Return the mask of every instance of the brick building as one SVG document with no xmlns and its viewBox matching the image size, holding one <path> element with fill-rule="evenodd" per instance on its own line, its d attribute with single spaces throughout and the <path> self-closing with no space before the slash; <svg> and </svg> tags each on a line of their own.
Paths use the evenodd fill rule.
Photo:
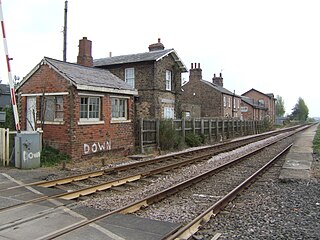
<svg viewBox="0 0 320 240">
<path fill-rule="evenodd" d="M 252 100 L 250 100 L 256 108 L 255 112 L 256 113 L 251 116 L 254 120 L 261 120 L 266 117 L 275 122 L 275 104 L 276 98 L 274 98 L 274 94 L 270 93 L 271 94 L 265 94 L 253 88 L 248 91 L 242 94 L 242 96 L 244 96 Z M 257 113 L 260 112 L 259 114 Z"/>
<path fill-rule="evenodd" d="M 135 114 L 137 118 L 172 118 L 181 117 L 180 104 L 179 100 L 181 93 L 181 73 L 187 71 L 186 67 L 178 56 L 174 49 L 165 49 L 159 38 L 157 43 L 149 45 L 149 52 L 109 57 L 100 59 L 96 59 L 93 63 L 94 67 L 106 69 L 125 81 L 133 88 L 137 89 L 139 93 L 139 97 L 135 102 Z"/>
<path fill-rule="evenodd" d="M 263 105 L 251 98 L 244 96 L 242 96 L 241 107 L 242 118 L 245 120 L 263 120 L 267 115 L 267 111 L 268 109 Z"/>
<path fill-rule="evenodd" d="M 241 97 L 224 88 L 222 75 L 220 72 L 219 76 L 214 75 L 212 82 L 207 81 L 202 79 L 202 70 L 199 63 L 194 63 L 196 64 L 191 64 L 191 68 L 189 74 L 189 80 L 186 84 L 182 86 L 181 107 L 184 116 L 193 118 L 200 117 L 229 117 L 240 118 L 241 114 L 240 109 Z"/>
<path fill-rule="evenodd" d="M 134 133 L 133 113 L 134 97 L 138 93 L 133 88 L 107 70 L 89 67 L 92 63 L 91 50 L 91 42 L 85 38 L 79 41 L 79 55 L 77 64 L 64 62 L 45 57 L 22 81 L 17 89 L 19 100 L 21 126 L 23 130 L 33 130 L 39 127 L 43 127 L 43 137 L 44 143 L 62 151 L 75 160 L 82 158 L 104 153 L 110 150 L 120 150 L 126 153 L 134 148 Z"/>
<path fill-rule="evenodd" d="M 11 107 L 11 99 L 10 90 L 10 86 L 6 84 L 0 84 L 0 109 L 2 109 L 6 108 Z"/>
</svg>

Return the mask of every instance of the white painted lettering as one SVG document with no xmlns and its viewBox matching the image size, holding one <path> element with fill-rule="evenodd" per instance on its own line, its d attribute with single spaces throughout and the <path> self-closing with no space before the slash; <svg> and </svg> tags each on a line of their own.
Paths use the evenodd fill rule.
<svg viewBox="0 0 320 240">
<path fill-rule="evenodd" d="M 87 154 L 101 152 L 109 150 L 111 150 L 111 143 L 108 141 L 101 143 L 99 142 L 91 143 L 92 144 L 86 143 L 83 145 L 83 150 L 85 155 Z"/>
</svg>

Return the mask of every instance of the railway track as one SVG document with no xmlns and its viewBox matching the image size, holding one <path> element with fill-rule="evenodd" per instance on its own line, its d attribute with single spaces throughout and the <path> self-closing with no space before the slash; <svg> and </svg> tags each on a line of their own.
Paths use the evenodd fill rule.
<svg viewBox="0 0 320 240">
<path fill-rule="evenodd" d="M 158 193 L 155 193 L 148 197 L 145 197 L 141 200 L 128 205 L 107 210 L 106 213 L 96 218 L 82 222 L 81 224 L 77 224 L 70 228 L 67 228 L 63 231 L 59 231 L 54 234 L 48 235 L 45 239 L 52 239 L 65 234 L 78 228 L 89 224 L 116 213 L 130 213 L 135 212 L 143 208 L 143 209 L 157 202 L 182 190 L 195 184 L 195 183 L 207 178 L 212 175 L 216 174 L 226 168 L 230 168 L 230 166 L 243 159 L 253 154 L 257 151 L 261 151 L 268 146 L 263 146 L 232 161 L 231 161 L 224 166 L 216 167 L 216 168 L 191 179 L 183 181 L 184 182 L 168 187 L 166 187 Z M 150 176 L 161 175 L 166 172 L 179 168 L 179 163 L 172 163 L 164 167 L 159 167 L 152 170 L 145 171 L 139 174 L 128 176 L 106 183 L 101 184 L 93 188 L 89 187 L 88 188 L 70 192 L 71 193 L 63 193 L 49 198 L 51 201 L 56 198 L 63 199 L 72 199 L 82 197 L 93 193 L 102 191 L 109 188 L 130 182 L 134 182 L 145 178 L 149 178 Z M 201 157 L 188 154 L 188 159 L 181 165 L 185 165 L 200 161 L 202 157 L 208 160 L 208 154 L 201 153 Z M 74 179 L 70 182 L 88 178 L 87 177 L 73 176 L 79 178 Z M 36 200 L 32 200 L 29 204 L 46 200 L 44 198 Z M 63 207 L 63 205 L 59 204 L 54 207 L 57 209 Z M 106 172 L 96 175 L 97 177 L 102 176 Z M 110 173 L 116 171 L 113 169 L 109 169 Z M 74 203 L 69 208 L 76 207 Z M 59 178 L 60 184 L 64 183 Z M 10 224 L 6 226 L 10 229 Z M 125 166 L 121 166 L 122 170 Z M 120 192 L 120 196 L 124 194 Z M 49 210 L 46 214 L 50 214 Z M 272 143 L 268 143 L 270 146 Z"/>
</svg>

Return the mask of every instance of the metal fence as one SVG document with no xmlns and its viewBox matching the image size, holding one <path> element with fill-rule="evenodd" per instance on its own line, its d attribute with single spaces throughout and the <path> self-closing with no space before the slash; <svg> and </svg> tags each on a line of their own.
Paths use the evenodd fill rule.
<svg viewBox="0 0 320 240">
<path fill-rule="evenodd" d="M 190 133 L 203 136 L 211 142 L 216 142 L 237 137 L 260 133 L 265 132 L 267 127 L 264 121 L 249 121 L 237 119 L 212 119 L 202 118 L 200 119 L 175 119 L 169 120 L 147 119 L 140 119 L 137 124 L 136 128 L 137 134 L 136 133 L 137 138 L 136 141 L 141 153 L 144 153 L 147 148 L 156 148 L 156 149 L 160 147 L 160 125 L 162 121 L 169 121 L 172 125 L 173 132 L 175 131 L 185 140 L 186 135 Z"/>
</svg>

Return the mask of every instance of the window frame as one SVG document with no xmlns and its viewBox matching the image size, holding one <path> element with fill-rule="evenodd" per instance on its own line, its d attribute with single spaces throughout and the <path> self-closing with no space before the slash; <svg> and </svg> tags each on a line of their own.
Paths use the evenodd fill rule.
<svg viewBox="0 0 320 240">
<path fill-rule="evenodd" d="M 125 82 L 133 88 L 135 88 L 135 70 L 132 66 L 132 68 L 125 68 Z M 132 75 L 132 76 L 130 75 L 131 73 Z"/>
<path fill-rule="evenodd" d="M 130 121 L 129 118 L 129 113 L 128 108 L 129 110 L 128 103 L 129 97 L 119 96 L 110 96 L 111 110 L 111 114 L 110 112 L 111 118 L 111 122 L 119 122 Z M 118 110 L 116 111 L 114 111 L 114 105 L 116 99 Z M 125 108 L 122 110 L 120 109 L 121 101 L 124 101 L 124 104 L 121 105 Z M 116 113 L 120 115 L 118 116 L 113 116 L 114 112 L 118 112 Z M 124 116 L 121 114 L 120 113 L 120 112 L 124 113 Z"/>
<path fill-rule="evenodd" d="M 172 71 L 168 70 L 166 70 L 165 77 L 165 87 L 167 91 L 171 91 L 172 89 Z"/>
<path fill-rule="evenodd" d="M 170 106 L 165 106 L 163 109 L 163 118 L 166 119 L 174 119 L 174 113 L 175 115 L 174 107 Z"/>
<path fill-rule="evenodd" d="M 101 109 L 102 101 L 100 96 L 90 95 L 80 95 L 80 101 L 79 121 L 82 122 L 99 122 L 101 119 Z M 92 99 L 98 99 L 98 103 L 94 103 L 93 101 L 90 105 L 90 101 Z M 98 113 L 98 117 L 90 117 L 90 113 L 94 114 Z M 87 99 L 87 102 L 83 104 L 82 103 L 82 99 Z M 82 113 L 86 113 L 86 117 L 82 117 Z M 82 111 L 82 106 L 86 106 L 86 111 L 84 108 Z M 90 106 L 93 108 L 95 109 L 90 109 Z M 96 106 L 98 106 L 98 108 L 96 111 Z"/>
<path fill-rule="evenodd" d="M 56 123 L 63 122 L 64 120 L 64 100 L 63 95 L 43 95 L 45 96 L 40 96 L 40 116 L 42 120 L 36 122 L 41 122 L 43 119 L 44 124 Z M 62 112 L 62 117 L 58 117 L 59 113 L 61 114 Z M 61 102 L 57 103 L 59 98 Z M 43 109 L 44 103 L 45 105 L 45 109 Z M 48 111 L 52 111 L 49 114 Z"/>
</svg>

